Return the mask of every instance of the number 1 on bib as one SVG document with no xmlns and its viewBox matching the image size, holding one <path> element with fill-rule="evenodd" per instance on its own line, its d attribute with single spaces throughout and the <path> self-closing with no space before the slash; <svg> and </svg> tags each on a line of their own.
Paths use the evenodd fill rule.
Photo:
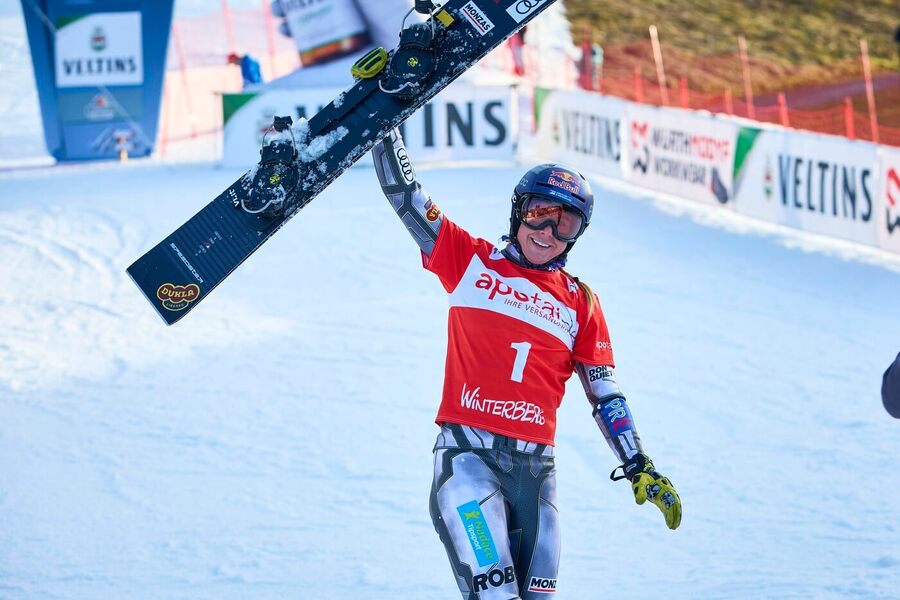
<svg viewBox="0 0 900 600">
<path fill-rule="evenodd" d="M 532 345 L 528 342 L 511 343 L 511 347 L 516 351 L 516 355 L 510 379 L 515 382 L 520 383 L 522 382 L 523 374 L 528 355 Z"/>
</svg>

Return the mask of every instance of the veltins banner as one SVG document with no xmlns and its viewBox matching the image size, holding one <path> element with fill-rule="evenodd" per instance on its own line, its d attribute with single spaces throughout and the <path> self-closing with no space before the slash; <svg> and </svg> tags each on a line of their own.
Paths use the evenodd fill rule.
<svg viewBox="0 0 900 600">
<path fill-rule="evenodd" d="M 625 179 L 640 186 L 708 204 L 730 206 L 734 196 L 733 186 L 735 161 L 735 149 L 738 126 L 731 122 L 686 110 L 654 107 L 629 103 L 626 110 L 627 143 L 624 148 L 623 165 Z"/>
<path fill-rule="evenodd" d="M 879 184 L 876 188 L 875 207 L 875 225 L 878 233 L 879 247 L 900 254 L 900 149 L 882 147 L 877 151 L 879 168 Z"/>
<path fill-rule="evenodd" d="M 55 68 L 56 84 L 58 88 L 84 87 L 89 86 L 142 85 L 144 77 L 141 26 L 141 13 L 136 11 L 131 12 L 101 13 L 60 17 L 57 22 L 55 41 Z"/>
<path fill-rule="evenodd" d="M 477 160 L 509 160 L 513 158 L 517 131 L 514 127 L 514 89 L 506 86 L 477 86 L 457 81 L 415 113 L 403 125 L 405 145 L 414 161 Z M 239 167 L 249 167 L 257 162 L 263 135 L 276 115 L 291 115 L 296 123 L 300 117 L 310 118 L 343 90 L 332 88 L 305 88 L 294 90 L 274 90 L 245 94 L 227 94 L 223 95 L 224 137 L 223 165 Z"/>
<path fill-rule="evenodd" d="M 876 145 L 794 130 L 763 130 L 742 128 L 740 138 L 747 140 L 750 134 L 735 207 L 739 213 L 787 226 L 875 246 L 879 245 L 876 227 Z"/>
<path fill-rule="evenodd" d="M 626 102 L 619 99 L 576 91 L 559 91 L 538 89 L 535 93 L 535 109 L 537 121 L 537 130 L 534 149 L 536 156 L 542 159 L 561 162 L 572 167 L 619 179 L 622 175 L 621 159 L 622 149 L 622 123 L 624 119 Z"/>
<path fill-rule="evenodd" d="M 60 161 L 107 159 L 117 158 L 123 150 L 131 156 L 145 156 L 151 153 L 156 136 L 170 27 L 174 0 L 21 0 L 40 106 L 47 152 Z"/>
</svg>

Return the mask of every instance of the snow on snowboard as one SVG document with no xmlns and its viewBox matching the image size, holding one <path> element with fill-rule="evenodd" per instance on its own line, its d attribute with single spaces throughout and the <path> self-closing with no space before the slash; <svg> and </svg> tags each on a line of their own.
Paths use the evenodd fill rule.
<svg viewBox="0 0 900 600">
<path fill-rule="evenodd" d="M 431 1 L 416 0 L 416 10 L 429 16 L 428 20 L 402 29 L 398 47 L 388 54 L 381 48 L 364 55 L 353 67 L 355 83 L 310 119 L 293 126 L 290 117 L 277 118 L 263 144 L 260 162 L 179 228 L 136 261 L 126 270 L 166 323 L 173 324 L 194 307 L 298 211 L 369 150 L 378 141 L 509 36 L 524 26 L 556 0 L 449 0 L 436 8 Z"/>
</svg>

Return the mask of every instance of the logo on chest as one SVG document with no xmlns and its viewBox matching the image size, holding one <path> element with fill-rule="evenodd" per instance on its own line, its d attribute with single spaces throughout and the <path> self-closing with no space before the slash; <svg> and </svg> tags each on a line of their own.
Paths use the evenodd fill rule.
<svg viewBox="0 0 900 600">
<path fill-rule="evenodd" d="M 512 308 L 519 309 L 554 323 L 561 327 L 571 331 L 573 324 L 572 316 L 568 308 L 564 307 L 554 298 L 537 290 L 526 292 L 517 289 L 505 281 L 498 275 L 482 272 L 474 283 L 475 287 L 485 291 L 488 300 L 494 302 L 500 302 Z"/>
<path fill-rule="evenodd" d="M 526 277 L 513 275 L 503 275 L 485 265 L 477 254 L 472 259 L 465 272 L 450 297 L 451 306 L 480 309 L 508 316 L 545 332 L 558 339 L 571 350 L 579 328 L 576 311 L 567 305 L 551 292 L 552 286 L 547 289 L 538 286 L 536 282 Z M 567 296 L 565 285 L 561 280 L 558 293 Z"/>
</svg>

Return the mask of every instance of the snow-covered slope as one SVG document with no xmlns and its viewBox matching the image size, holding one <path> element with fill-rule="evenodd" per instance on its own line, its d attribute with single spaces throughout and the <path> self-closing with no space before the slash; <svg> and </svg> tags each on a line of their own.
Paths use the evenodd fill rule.
<svg viewBox="0 0 900 600">
<path fill-rule="evenodd" d="M 421 269 L 417 249 L 383 198 L 371 169 L 352 169 L 279 233 L 180 324 L 167 329 L 125 275 L 125 267 L 239 174 L 210 167 L 134 164 L 65 168 L 0 175 L 0 598 L 224 598 L 449 599 L 459 597 L 427 511 L 434 424 L 443 369 L 446 297 L 435 278 Z M 900 503 L 891 480 L 900 451 L 899 424 L 883 412 L 878 394 L 880 375 L 900 346 L 898 271 L 810 249 L 804 238 L 701 225 L 684 213 L 599 186 L 595 222 L 573 252 L 570 267 L 598 291 L 613 335 L 619 374 L 648 451 L 681 492 L 685 513 L 681 529 L 668 532 L 656 508 L 635 506 L 627 486 L 607 481 L 614 463 L 575 380 L 560 411 L 557 461 L 563 537 L 559 598 L 640 597 L 651 583 L 669 598 L 895 598 L 900 588 Z M 494 240 L 506 229 L 509 193 L 523 168 L 420 170 L 420 177 L 446 214 L 476 234 Z"/>
</svg>

